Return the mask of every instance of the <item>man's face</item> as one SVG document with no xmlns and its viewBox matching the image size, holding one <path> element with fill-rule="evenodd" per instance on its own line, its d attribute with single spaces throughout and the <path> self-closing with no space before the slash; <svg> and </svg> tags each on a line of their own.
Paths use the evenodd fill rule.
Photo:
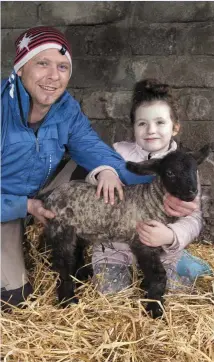
<svg viewBox="0 0 214 362">
<path fill-rule="evenodd" d="M 71 67 L 70 63 L 66 55 L 62 55 L 57 49 L 48 49 L 41 52 L 28 61 L 17 73 L 21 78 L 23 84 L 26 89 L 30 95 L 33 103 L 33 104 L 43 107 L 49 107 L 62 95 L 66 88 L 70 77 Z"/>
</svg>

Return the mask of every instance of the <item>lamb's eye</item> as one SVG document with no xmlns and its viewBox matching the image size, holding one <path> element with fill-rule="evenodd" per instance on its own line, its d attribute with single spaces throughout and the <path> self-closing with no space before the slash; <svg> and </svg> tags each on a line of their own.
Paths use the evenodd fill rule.
<svg viewBox="0 0 214 362">
<path fill-rule="evenodd" d="M 171 178 L 175 177 L 175 175 L 171 170 L 167 170 L 166 173 L 167 176 Z"/>
</svg>

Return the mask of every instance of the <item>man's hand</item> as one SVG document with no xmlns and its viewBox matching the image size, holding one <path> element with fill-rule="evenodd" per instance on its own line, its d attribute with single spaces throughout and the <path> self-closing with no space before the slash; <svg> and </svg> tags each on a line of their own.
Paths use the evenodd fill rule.
<svg viewBox="0 0 214 362">
<path fill-rule="evenodd" d="M 51 219 L 55 217 L 56 215 L 51 211 L 44 208 L 43 205 L 42 201 L 35 199 L 28 199 L 27 206 L 27 212 L 34 216 L 41 222 L 45 225 L 47 222 L 46 218 L 47 219 Z"/>
<path fill-rule="evenodd" d="M 123 200 L 123 191 L 122 187 L 123 185 L 118 176 L 115 175 L 112 171 L 108 170 L 104 170 L 99 173 L 99 174 L 97 178 L 98 180 L 98 184 L 97 188 L 96 195 L 99 198 L 101 194 L 102 189 L 103 191 L 103 195 L 105 203 L 106 203 L 110 202 L 113 206 L 114 202 L 114 189 L 116 188 L 118 192 L 120 200 Z"/>
<path fill-rule="evenodd" d="M 169 245 L 173 243 L 174 236 L 173 231 L 162 223 L 155 220 L 149 220 L 145 222 L 139 222 L 137 225 L 137 231 L 139 235 L 140 241 L 144 244 L 151 247 L 156 247 L 164 245 Z"/>
<path fill-rule="evenodd" d="M 197 199 L 197 197 L 194 201 L 190 202 L 183 201 L 167 193 L 166 193 L 164 197 L 164 206 L 166 213 L 170 216 L 182 217 L 190 215 L 192 212 L 199 208 L 199 203 Z"/>
</svg>

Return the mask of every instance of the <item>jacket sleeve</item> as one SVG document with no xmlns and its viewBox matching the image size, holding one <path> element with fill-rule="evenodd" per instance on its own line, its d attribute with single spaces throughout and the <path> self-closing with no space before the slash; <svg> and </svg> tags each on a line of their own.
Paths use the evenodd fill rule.
<svg viewBox="0 0 214 362">
<path fill-rule="evenodd" d="M 184 217 L 179 218 L 175 223 L 166 225 L 174 232 L 174 239 L 173 244 L 163 246 L 163 250 L 167 253 L 176 253 L 182 250 L 196 238 L 198 237 L 201 231 L 203 225 L 203 221 L 201 207 L 201 188 L 199 179 L 198 175 L 198 189 L 199 191 L 196 200 L 198 204 L 198 209 L 194 211 L 191 215 Z"/>
<path fill-rule="evenodd" d="M 27 196 L 19 196 L 6 194 L 2 194 L 1 197 L 1 222 L 6 222 L 20 218 L 22 218 L 26 217 L 27 213 Z"/>
<path fill-rule="evenodd" d="M 100 139 L 98 135 L 92 128 L 87 118 L 80 110 L 78 103 L 76 101 L 76 109 L 73 108 L 72 120 L 71 125 L 69 131 L 68 147 L 70 155 L 75 162 L 83 167 L 89 171 L 103 165 L 109 166 L 114 168 L 118 174 L 123 183 L 130 184 L 149 183 L 153 180 L 153 176 L 140 176 L 130 172 L 126 169 L 126 165 L 124 159 L 116 152 L 112 148 L 107 145 Z"/>
</svg>

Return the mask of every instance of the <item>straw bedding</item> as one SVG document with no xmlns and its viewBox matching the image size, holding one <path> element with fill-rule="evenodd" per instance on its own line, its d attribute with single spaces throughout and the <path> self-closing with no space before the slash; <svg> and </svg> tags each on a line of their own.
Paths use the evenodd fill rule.
<svg viewBox="0 0 214 362">
<path fill-rule="evenodd" d="M 1 351 L 2 361 L 29 362 L 102 362 L 106 361 L 113 362 L 172 362 L 209 362 L 214 361 L 214 299 L 213 290 L 214 278 L 209 276 L 197 280 L 193 293 L 175 293 L 166 295 L 164 319 L 153 320 L 147 316 L 144 308 L 146 304 L 138 287 L 139 281 L 134 282 L 133 287 L 114 295 L 105 296 L 98 293 L 93 287 L 91 282 L 83 284 L 78 288 L 79 305 L 72 305 L 66 309 L 60 309 L 57 303 L 55 290 L 57 275 L 50 271 L 50 265 L 46 254 L 38 254 L 37 247 L 41 226 L 29 226 L 27 232 L 28 245 L 31 245 L 29 258 L 34 261 L 34 268 L 28 273 L 35 290 L 34 294 L 35 300 L 25 302 L 27 308 L 23 309 L 16 308 L 10 313 L 1 313 Z M 207 260 L 214 269 L 214 249 L 210 242 L 202 244 L 192 244 L 190 249 L 193 254 Z"/>
</svg>

